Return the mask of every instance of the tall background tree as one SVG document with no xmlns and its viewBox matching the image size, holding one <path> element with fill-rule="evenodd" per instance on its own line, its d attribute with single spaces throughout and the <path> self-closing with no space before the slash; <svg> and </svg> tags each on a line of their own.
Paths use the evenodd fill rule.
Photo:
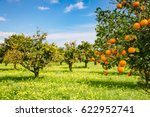
<svg viewBox="0 0 150 117">
<path fill-rule="evenodd" d="M 75 42 L 71 42 L 69 43 L 65 43 L 64 54 L 64 61 L 68 64 L 69 68 L 69 69 L 72 73 L 72 68 L 73 64 L 77 61 L 78 50 Z"/>
<path fill-rule="evenodd" d="M 5 53 L 5 48 L 4 43 L 0 43 L 0 63 L 4 62 L 3 61 L 3 60 Z"/>
<path fill-rule="evenodd" d="M 78 45 L 78 48 L 81 59 L 85 64 L 85 68 L 87 68 L 87 65 L 90 59 L 92 51 L 92 44 L 89 43 L 85 41 L 82 41 L 82 43 Z"/>
<path fill-rule="evenodd" d="M 4 43 L 5 48 L 5 52 L 3 62 L 7 65 L 9 63 L 13 63 L 14 65 L 15 70 L 17 66 L 17 63 L 21 63 L 23 59 L 23 53 L 20 51 L 23 46 L 24 38 L 25 40 L 25 35 L 21 34 L 20 35 L 14 34 L 12 35 L 7 38 L 5 38 Z"/>
</svg>

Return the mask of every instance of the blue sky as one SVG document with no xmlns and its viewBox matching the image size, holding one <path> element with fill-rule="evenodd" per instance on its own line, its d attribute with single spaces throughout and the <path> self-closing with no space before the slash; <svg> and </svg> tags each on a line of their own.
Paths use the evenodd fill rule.
<svg viewBox="0 0 150 117">
<path fill-rule="evenodd" d="M 92 43 L 96 38 L 95 30 L 96 21 L 96 17 L 94 13 L 95 9 L 98 7 L 100 7 L 104 9 L 111 9 L 112 5 L 109 4 L 109 0 L 0 0 L 0 42 L 2 42 L 4 38 L 14 33 L 23 33 L 29 35 L 31 35 L 35 33 L 38 27 L 41 31 L 49 33 L 48 34 L 47 41 L 50 42 L 54 42 L 58 45 L 62 46 L 65 42 L 69 41 L 73 41 L 76 40 L 78 44 L 79 42 L 80 44 L 81 40 L 88 41 Z"/>
</svg>

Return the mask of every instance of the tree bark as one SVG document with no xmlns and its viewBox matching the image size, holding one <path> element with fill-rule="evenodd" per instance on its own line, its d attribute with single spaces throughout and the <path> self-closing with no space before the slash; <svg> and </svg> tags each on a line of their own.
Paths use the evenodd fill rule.
<svg viewBox="0 0 150 117">
<path fill-rule="evenodd" d="M 34 72 L 35 78 L 39 77 L 39 69 L 35 69 Z"/>
<path fill-rule="evenodd" d="M 14 69 L 17 69 L 17 65 L 18 64 L 14 63 Z"/>
<path fill-rule="evenodd" d="M 87 68 L 88 61 L 85 61 L 85 68 Z"/>
<path fill-rule="evenodd" d="M 147 87 L 150 80 L 149 75 L 150 77 L 150 72 L 146 70 L 144 70 L 145 78 L 146 83 L 146 87 Z"/>
<path fill-rule="evenodd" d="M 97 65 L 97 61 L 95 59 L 94 64 L 95 65 Z"/>
<path fill-rule="evenodd" d="M 9 64 L 5 62 L 5 66 L 7 66 Z"/>
<path fill-rule="evenodd" d="M 62 65 L 63 61 L 62 62 L 61 60 L 60 65 Z"/>
<path fill-rule="evenodd" d="M 69 69 L 72 73 L 72 63 L 69 63 Z"/>
</svg>

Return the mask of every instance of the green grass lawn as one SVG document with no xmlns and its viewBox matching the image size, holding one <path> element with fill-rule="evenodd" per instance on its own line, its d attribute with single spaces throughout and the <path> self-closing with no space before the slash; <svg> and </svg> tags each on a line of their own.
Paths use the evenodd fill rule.
<svg viewBox="0 0 150 117">
<path fill-rule="evenodd" d="M 109 75 L 108 76 L 104 76 L 102 67 L 100 65 L 96 65 L 96 67 L 93 63 L 89 63 L 88 66 L 90 68 L 83 68 L 84 64 L 82 63 L 78 63 L 74 64 L 73 72 L 68 72 L 68 67 L 64 62 L 62 66 L 58 64 L 52 64 L 40 71 L 40 77 L 34 79 L 33 74 L 29 71 L 25 69 L 20 66 L 18 70 L 14 70 L 12 65 L 4 66 L 4 64 L 0 64 L 0 99 L 3 100 L 22 100 L 26 99 L 35 100 L 113 100 L 134 100 L 139 100 L 137 99 L 143 100 L 150 99 L 150 94 L 145 91 L 141 86 L 137 85 L 138 80 L 139 76 L 135 75 L 134 75 L 130 77 L 127 76 L 127 72 L 123 74 L 119 75 L 117 72 L 116 68 L 113 69 L 109 71 Z"/>
</svg>

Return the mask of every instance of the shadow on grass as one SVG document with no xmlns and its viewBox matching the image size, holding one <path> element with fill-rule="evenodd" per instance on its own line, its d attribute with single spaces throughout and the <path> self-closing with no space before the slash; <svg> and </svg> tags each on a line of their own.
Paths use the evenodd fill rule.
<svg viewBox="0 0 150 117">
<path fill-rule="evenodd" d="M 35 78 L 34 76 L 25 76 L 21 77 L 13 76 L 6 76 L 4 77 L 0 77 L 0 82 L 5 81 L 9 81 L 9 80 L 17 82 L 22 81 L 28 81 L 38 79 L 44 78 L 42 77 Z"/>
<path fill-rule="evenodd" d="M 85 66 L 76 66 L 72 68 L 78 69 L 85 68 L 83 69 L 88 69 L 89 67 L 86 68 Z"/>
<path fill-rule="evenodd" d="M 12 68 L 0 68 L 0 71 L 5 71 L 12 70 L 16 70 Z"/>
<path fill-rule="evenodd" d="M 116 88 L 120 88 L 124 89 L 127 88 L 131 89 L 135 89 L 139 86 L 138 85 L 133 83 L 134 82 L 127 82 L 115 81 L 117 82 L 113 81 L 103 81 L 93 80 L 89 80 L 87 81 L 78 81 L 78 83 L 82 83 L 83 85 L 83 83 L 89 85 L 87 86 L 96 87 L 105 87 L 111 89 Z"/>
<path fill-rule="evenodd" d="M 85 66 L 73 66 L 72 69 L 83 69 L 81 68 L 85 69 L 88 69 L 90 67 L 85 68 Z M 67 66 L 63 67 L 61 67 L 59 68 L 65 69 L 69 69 L 69 67 Z"/>
<path fill-rule="evenodd" d="M 68 70 L 61 69 L 63 70 L 43 70 L 42 73 L 62 73 L 67 72 L 65 73 L 69 72 L 68 73 L 70 72 L 68 68 Z"/>
<path fill-rule="evenodd" d="M 119 76 L 117 77 L 126 75 L 128 78 L 128 72 L 126 72 L 120 73 L 111 71 L 110 73 L 108 70 L 108 76 Z M 99 74 L 104 75 L 104 74 L 103 70 L 99 71 L 86 71 L 89 73 Z M 137 74 L 132 74 L 132 76 L 140 76 Z M 85 71 L 84 70 L 84 72 L 85 72 Z"/>
</svg>

